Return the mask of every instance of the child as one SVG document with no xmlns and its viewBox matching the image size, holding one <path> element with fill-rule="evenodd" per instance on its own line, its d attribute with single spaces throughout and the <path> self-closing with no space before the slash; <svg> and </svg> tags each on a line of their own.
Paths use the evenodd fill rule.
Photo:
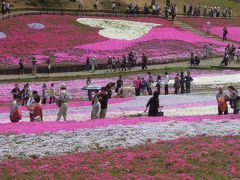
<svg viewBox="0 0 240 180">
<path fill-rule="evenodd" d="M 91 117 L 91 119 L 99 119 L 100 117 L 101 105 L 99 101 L 99 100 L 101 97 L 102 96 L 98 94 L 98 95 L 94 97 L 92 108 Z"/>
<path fill-rule="evenodd" d="M 52 83 L 50 88 L 49 91 L 49 95 L 50 99 L 49 104 L 51 104 L 55 102 L 55 97 L 56 91 L 53 83 Z"/>
</svg>

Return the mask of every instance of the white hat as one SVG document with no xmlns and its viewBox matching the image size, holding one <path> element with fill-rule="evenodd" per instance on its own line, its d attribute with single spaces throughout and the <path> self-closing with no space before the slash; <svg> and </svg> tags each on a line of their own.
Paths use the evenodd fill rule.
<svg viewBox="0 0 240 180">
<path fill-rule="evenodd" d="M 62 83 L 60 88 L 66 88 L 66 84 L 64 83 Z"/>
</svg>

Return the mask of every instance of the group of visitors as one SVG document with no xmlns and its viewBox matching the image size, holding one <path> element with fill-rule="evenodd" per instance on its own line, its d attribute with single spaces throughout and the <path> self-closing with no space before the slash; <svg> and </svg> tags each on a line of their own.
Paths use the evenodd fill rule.
<svg viewBox="0 0 240 180">
<path fill-rule="evenodd" d="M 161 94 L 161 89 L 163 86 L 164 90 L 164 94 L 167 95 L 169 94 L 169 84 L 170 78 L 167 71 L 164 74 L 164 78 L 162 79 L 163 78 L 159 75 L 155 81 L 154 80 L 152 75 L 151 72 L 148 72 L 148 78 L 146 79 L 143 77 L 138 76 L 136 80 L 133 81 L 133 86 L 135 89 L 135 96 L 146 95 L 152 95 L 153 90 L 152 89 L 154 84 L 159 94 Z M 190 93 L 191 91 L 191 84 L 193 80 L 193 79 L 191 76 L 189 71 L 185 74 L 184 72 L 180 72 L 180 74 L 176 74 L 175 79 L 174 77 L 174 82 L 173 86 L 174 90 L 174 94 L 179 94 Z"/>
<path fill-rule="evenodd" d="M 10 14 L 10 2 L 5 0 L 2 0 L 1 7 L 2 16 L 3 15 L 7 14 L 6 13 Z"/>
<path fill-rule="evenodd" d="M 235 60 L 235 55 L 237 58 L 237 60 L 240 60 L 240 46 L 237 48 L 233 45 L 228 44 L 225 49 L 225 51 L 224 55 L 223 60 L 222 60 L 220 65 L 223 66 L 228 66 L 228 64 L 229 64 Z"/>
<path fill-rule="evenodd" d="M 36 76 L 37 74 L 37 61 L 35 57 L 33 57 L 32 60 L 32 76 Z M 24 74 L 24 64 L 23 59 L 20 59 L 19 62 L 19 74 L 22 75 Z M 47 66 L 47 73 L 50 74 L 51 72 L 51 67 L 52 69 L 51 62 L 50 58 L 47 58 L 47 60 L 45 62 Z"/>
<path fill-rule="evenodd" d="M 227 95 L 224 91 L 223 87 L 219 87 L 219 90 L 217 94 L 216 93 L 216 97 L 218 105 L 218 113 L 219 115 L 226 114 L 224 115 L 228 114 L 228 105 L 227 103 L 228 101 L 230 106 L 233 110 L 233 114 L 238 114 L 240 111 L 240 97 L 238 93 L 237 89 L 232 86 L 228 86 L 229 95 L 228 93 Z"/>
<path fill-rule="evenodd" d="M 217 18 L 221 16 L 224 18 L 233 16 L 232 15 L 232 9 L 230 7 L 226 8 L 214 7 L 209 7 L 209 8 L 206 6 L 203 7 L 203 11 L 200 3 L 195 4 L 197 5 L 193 5 L 191 4 L 187 6 L 185 4 L 183 7 L 183 11 L 184 15 L 191 16 L 199 16 L 203 15 L 205 17 L 212 17 Z"/>
<path fill-rule="evenodd" d="M 116 72 L 117 70 L 120 71 L 125 71 L 133 69 L 137 64 L 138 62 L 138 58 L 136 52 L 133 52 L 133 51 L 129 53 L 128 56 L 124 55 L 123 54 L 122 58 L 116 57 L 109 55 L 107 59 L 107 72 L 110 71 Z M 85 70 L 88 71 L 95 72 L 95 71 L 97 67 L 97 63 L 96 56 L 91 57 L 93 58 L 87 57 L 86 61 L 86 65 Z M 141 59 L 141 64 L 142 70 L 147 69 L 147 68 L 148 62 L 149 64 L 148 58 L 145 53 L 143 53 Z"/>
<path fill-rule="evenodd" d="M 60 98 L 56 99 L 56 89 L 54 88 L 54 84 L 51 84 L 51 88 L 47 89 L 47 84 L 43 83 L 41 95 L 36 90 L 32 91 L 31 87 L 30 87 L 29 83 L 26 83 L 21 91 L 18 84 L 15 84 L 15 86 L 12 90 L 11 93 L 13 96 L 13 101 L 10 107 L 10 118 L 11 122 L 19 122 L 20 119 L 21 121 L 22 115 L 20 111 L 20 106 L 22 106 L 26 107 L 29 111 L 30 122 L 38 122 L 43 121 L 43 119 L 42 104 L 46 104 L 47 103 L 47 99 L 49 96 L 49 104 L 56 103 L 59 108 L 58 115 L 57 113 L 57 118 L 58 122 L 62 116 L 65 122 L 67 118 L 67 109 L 68 105 L 67 104 L 69 100 L 68 94 L 66 88 L 66 84 L 61 84 L 60 88 L 59 97 Z"/>
</svg>

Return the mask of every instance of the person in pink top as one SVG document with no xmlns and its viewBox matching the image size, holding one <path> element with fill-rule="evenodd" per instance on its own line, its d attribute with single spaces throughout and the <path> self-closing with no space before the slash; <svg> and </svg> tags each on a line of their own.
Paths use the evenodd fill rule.
<svg viewBox="0 0 240 180">
<path fill-rule="evenodd" d="M 137 79 L 133 81 L 133 85 L 135 89 L 135 94 L 136 96 L 140 96 L 141 84 L 141 79 L 139 75 Z"/>
</svg>

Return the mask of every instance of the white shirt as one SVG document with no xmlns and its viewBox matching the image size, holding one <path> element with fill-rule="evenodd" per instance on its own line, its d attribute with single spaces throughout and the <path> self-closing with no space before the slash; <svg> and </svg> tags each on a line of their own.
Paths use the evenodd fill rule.
<svg viewBox="0 0 240 180">
<path fill-rule="evenodd" d="M 167 75 L 165 76 L 164 85 L 168 85 L 170 78 L 169 80 L 169 75 Z"/>
<path fill-rule="evenodd" d="M 10 108 L 10 116 L 12 116 L 16 111 L 19 107 L 19 105 L 18 105 L 16 100 L 14 100 L 11 105 Z"/>
</svg>

